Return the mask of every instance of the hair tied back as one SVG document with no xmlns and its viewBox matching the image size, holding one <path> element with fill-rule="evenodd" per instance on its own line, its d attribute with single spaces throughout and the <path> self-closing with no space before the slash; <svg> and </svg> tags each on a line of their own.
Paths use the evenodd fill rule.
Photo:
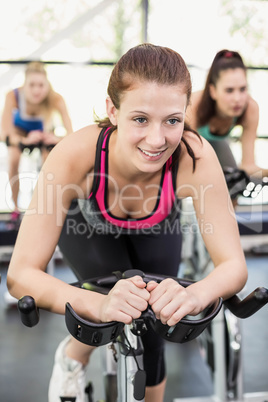
<svg viewBox="0 0 268 402">
<path fill-rule="evenodd" d="M 233 57 L 233 53 L 230 51 L 228 51 L 224 53 L 224 57 L 229 58 Z"/>
</svg>

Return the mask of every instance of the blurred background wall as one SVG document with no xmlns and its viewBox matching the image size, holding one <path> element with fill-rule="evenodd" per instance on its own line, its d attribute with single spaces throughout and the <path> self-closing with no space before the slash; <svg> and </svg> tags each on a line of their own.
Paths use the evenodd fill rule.
<svg viewBox="0 0 268 402">
<path fill-rule="evenodd" d="M 0 113 L 1 113 L 6 92 L 22 83 L 24 64 L 9 64 L 25 60 L 41 60 L 51 62 L 47 66 L 48 75 L 53 87 L 65 97 L 73 122 L 75 130 L 93 121 L 94 111 L 102 116 L 104 109 L 107 83 L 112 65 L 99 65 L 94 62 L 113 63 L 129 48 L 146 40 L 153 43 L 170 47 L 179 52 L 187 62 L 191 71 L 194 90 L 202 88 L 206 74 L 216 52 L 224 47 L 239 51 L 247 65 L 258 69 L 249 70 L 249 80 L 250 92 L 260 105 L 260 121 L 258 135 L 268 135 L 268 114 L 266 113 L 268 78 L 268 1 L 253 0 L 95 0 L 35 0 L 0 2 Z"/>
</svg>

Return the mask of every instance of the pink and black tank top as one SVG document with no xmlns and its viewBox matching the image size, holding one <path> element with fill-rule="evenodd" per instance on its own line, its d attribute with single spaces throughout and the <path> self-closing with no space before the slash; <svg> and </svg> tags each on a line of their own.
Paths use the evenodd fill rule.
<svg viewBox="0 0 268 402">
<path fill-rule="evenodd" d="M 162 169 L 161 179 L 154 209 L 150 214 L 144 217 L 136 219 L 124 219 L 114 216 L 109 209 L 107 202 L 107 197 L 109 174 L 108 159 L 109 141 L 112 131 L 108 128 L 101 131 L 97 142 L 92 191 L 87 200 L 78 199 L 78 203 L 82 213 L 87 222 L 92 226 L 101 231 L 105 230 L 105 233 L 135 233 L 141 231 L 151 232 L 162 231 L 164 227 L 170 226 L 178 217 L 179 213 L 179 201 L 175 194 L 176 180 L 178 165 L 172 167 L 172 157 L 166 162 Z"/>
</svg>

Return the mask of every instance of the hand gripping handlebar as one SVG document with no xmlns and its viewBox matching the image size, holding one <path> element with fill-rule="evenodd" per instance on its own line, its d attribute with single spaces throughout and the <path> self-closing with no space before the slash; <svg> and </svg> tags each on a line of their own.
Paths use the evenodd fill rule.
<svg viewBox="0 0 268 402">
<path fill-rule="evenodd" d="M 160 336 L 169 341 L 179 343 L 183 343 L 194 339 L 201 334 L 214 317 L 218 314 L 222 306 L 222 300 L 220 297 L 210 306 L 203 311 L 198 318 L 190 317 L 185 317 L 178 323 L 174 326 L 170 327 L 161 323 L 155 316 L 150 307 L 142 313 L 141 317 L 133 322 L 132 332 L 137 335 L 142 335 L 145 327 L 149 324 Z M 100 346 L 108 343 L 114 340 L 123 332 L 124 324 L 115 321 L 106 323 L 94 323 L 79 316 L 73 309 L 71 305 L 67 302 L 65 314 L 66 325 L 72 336 L 83 343 L 94 346 Z M 225 306 L 235 315 L 240 318 L 246 318 L 252 315 L 268 303 L 268 289 L 260 286 L 244 299 L 242 300 L 236 295 L 224 301 Z M 135 275 L 140 275 L 146 283 L 152 280 L 159 282 L 169 277 L 161 275 L 148 274 L 138 270 L 131 270 L 123 272 L 116 272 L 108 276 L 96 278 L 73 284 L 89 290 L 107 294 L 119 279 L 129 278 Z M 39 315 L 33 299 L 29 296 L 26 296 L 18 301 L 18 305 L 22 321 L 26 326 L 33 326 L 37 324 L 39 320 Z M 172 277 L 185 288 L 194 282 L 193 281 Z"/>
<path fill-rule="evenodd" d="M 213 318 L 217 315 L 221 308 L 222 304 L 222 299 L 218 298 L 212 305 L 205 309 L 201 317 L 197 319 L 184 318 L 174 326 L 170 327 L 161 323 L 155 316 L 150 307 L 143 313 L 139 319 L 133 321 L 141 323 L 138 327 L 135 323 L 131 331 L 139 335 L 142 325 L 149 325 L 161 336 L 165 339 L 172 342 L 181 343 L 192 340 L 202 333 Z M 106 323 L 93 323 L 82 318 L 77 315 L 70 304 L 67 302 L 65 315 L 66 319 L 66 325 L 72 336 L 83 343 L 91 345 L 100 346 L 108 343 L 114 340 L 123 330 L 124 324 L 116 322 Z M 117 272 L 110 276 L 90 279 L 90 281 L 83 282 L 82 287 L 95 291 L 101 291 L 105 294 L 105 290 L 110 288 L 120 279 L 129 278 L 136 275 L 141 276 L 146 283 L 152 280 L 159 282 L 168 277 L 157 275 L 145 274 L 141 271 L 137 270 L 128 270 L 123 273 Z M 189 286 L 193 282 L 176 278 L 173 278 L 185 287 Z"/>
</svg>

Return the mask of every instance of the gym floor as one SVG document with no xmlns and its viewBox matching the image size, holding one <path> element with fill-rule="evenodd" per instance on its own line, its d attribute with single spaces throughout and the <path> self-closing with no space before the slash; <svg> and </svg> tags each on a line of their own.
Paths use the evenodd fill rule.
<svg viewBox="0 0 268 402">
<path fill-rule="evenodd" d="M 67 334 L 63 317 L 42 311 L 40 323 L 32 329 L 22 326 L 16 307 L 8 307 L 5 301 L 7 263 L 1 262 L 0 267 L 2 281 L 0 289 L 0 402 L 47 402 L 47 394 L 48 384 L 53 365 L 54 352 L 58 344 Z M 193 341 L 182 345 L 167 343 L 166 348 L 166 357 L 168 377 L 165 402 L 179 401 L 178 398 L 209 397 L 213 392 L 213 384 L 210 370 L 201 356 L 197 341 Z M 254 316 L 242 322 L 243 348 L 243 367 L 244 393 L 259 392 L 268 392 L 268 327 L 267 323 L 268 313 L 266 307 Z M 249 278 L 245 293 L 249 293 L 257 287 L 268 284 L 268 275 L 267 256 L 253 256 L 248 255 L 247 260 L 249 272 Z M 96 401 L 103 398 L 103 392 L 101 378 L 101 370 L 100 353 L 97 349 L 93 355 L 87 374 L 88 378 L 93 381 L 95 390 L 94 396 Z M 67 282 L 71 282 L 76 279 L 70 269 L 60 260 L 55 264 L 54 275 Z"/>
</svg>

